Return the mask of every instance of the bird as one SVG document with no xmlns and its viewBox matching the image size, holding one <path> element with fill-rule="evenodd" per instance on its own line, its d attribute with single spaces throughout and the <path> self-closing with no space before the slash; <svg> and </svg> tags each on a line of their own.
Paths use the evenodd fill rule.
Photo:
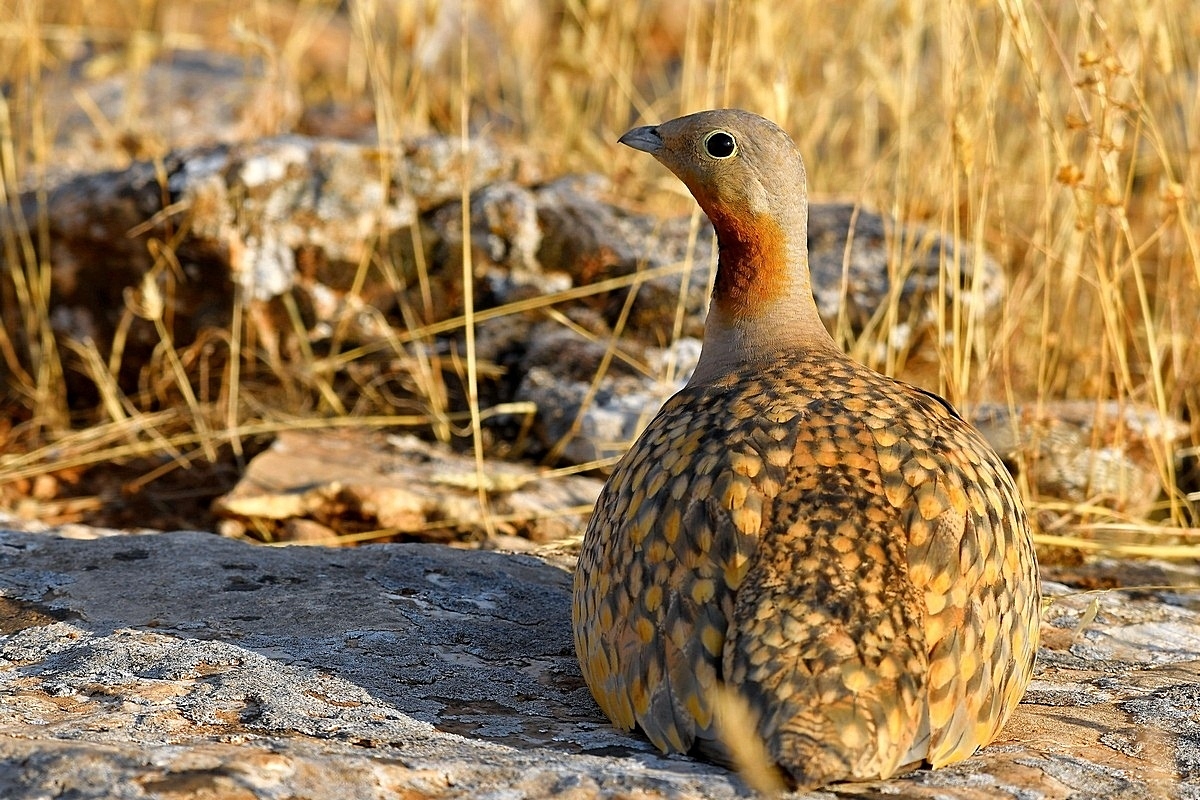
<svg viewBox="0 0 1200 800">
<path fill-rule="evenodd" d="M 735 698 L 772 769 L 793 789 L 886 778 L 920 766 L 936 768 L 965 759 L 997 736 L 1030 682 L 1038 640 L 1040 601 L 1037 564 L 1027 515 L 1013 477 L 983 437 L 944 398 L 858 364 L 840 349 L 817 315 L 807 262 L 807 193 L 805 164 L 792 138 L 775 123 L 748 111 L 719 108 L 629 130 L 618 142 L 651 155 L 684 183 L 716 230 L 718 261 L 698 364 L 686 385 L 667 401 L 613 469 L 602 490 L 584 535 L 572 586 L 572 629 L 581 672 L 599 707 L 618 729 L 639 730 L 664 753 L 687 753 L 729 764 L 736 731 L 722 730 L 722 696 Z"/>
</svg>

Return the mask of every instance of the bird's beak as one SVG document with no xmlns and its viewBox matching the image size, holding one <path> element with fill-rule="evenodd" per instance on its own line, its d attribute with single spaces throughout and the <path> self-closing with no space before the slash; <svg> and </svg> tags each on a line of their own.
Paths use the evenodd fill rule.
<svg viewBox="0 0 1200 800">
<path fill-rule="evenodd" d="M 656 154 L 663 146 L 663 141 L 656 126 L 644 126 L 631 129 L 619 138 L 619 142 L 632 148 L 652 154 Z"/>
</svg>

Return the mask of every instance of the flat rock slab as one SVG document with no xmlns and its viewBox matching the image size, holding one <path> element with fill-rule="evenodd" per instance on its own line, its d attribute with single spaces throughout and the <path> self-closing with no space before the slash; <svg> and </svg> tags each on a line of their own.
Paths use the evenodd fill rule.
<svg viewBox="0 0 1200 800">
<path fill-rule="evenodd" d="M 337 545 L 337 533 L 354 529 L 422 537 L 422 541 L 444 542 L 483 538 L 488 534 L 477 489 L 484 483 L 494 532 L 508 549 L 527 549 L 536 543 L 583 535 L 592 508 L 603 486 L 602 480 L 576 475 L 553 475 L 527 464 L 487 458 L 478 470 L 475 459 L 440 443 L 430 443 L 412 435 L 397 435 L 362 429 L 332 431 L 282 431 L 269 448 L 251 460 L 236 488 L 216 501 L 213 510 L 225 518 L 220 532 L 237 537 L 249 531 L 261 536 L 264 531 L 278 540 Z"/>
<path fill-rule="evenodd" d="M 643 741 L 610 728 L 588 695 L 575 662 L 569 626 L 570 572 L 536 557 L 414 544 L 377 545 L 351 549 L 257 547 L 203 533 L 184 532 L 78 540 L 42 533 L 0 532 L 0 798 L 327 798 L 744 797 L 750 793 L 730 771 L 682 757 L 663 758 Z M 1200 787 L 1200 615 L 1182 594 L 1064 595 L 1048 609 L 1039 677 L 1002 739 L 963 764 L 875 784 L 836 787 L 813 797 L 879 795 L 936 798 L 1198 798 Z"/>
</svg>

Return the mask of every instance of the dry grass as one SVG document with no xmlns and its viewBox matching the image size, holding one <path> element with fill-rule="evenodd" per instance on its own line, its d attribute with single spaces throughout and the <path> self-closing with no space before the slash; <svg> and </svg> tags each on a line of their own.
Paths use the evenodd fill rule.
<svg viewBox="0 0 1200 800">
<path fill-rule="evenodd" d="M 277 72 L 299 76 L 305 107 L 370 99 L 385 143 L 425 131 L 485 133 L 533 152 L 548 175 L 575 169 L 602 172 L 661 213 L 692 210 L 678 185 L 646 160 L 613 144 L 630 124 L 713 106 L 735 104 L 776 119 L 793 133 L 807 158 L 812 195 L 845 198 L 936 227 L 996 253 L 1011 277 L 1011 296 L 998 328 L 981 329 L 956 304 L 940 309 L 939 324 L 954 335 L 939 354 L 944 393 L 957 402 L 1112 398 L 1149 404 L 1163 415 L 1200 419 L 1200 207 L 1200 150 L 1192 139 L 1200 125 L 1200 6 L 1187 0 L 1135 0 L 1098 6 L 1082 0 L 840 3 L 754 0 L 408 0 L 352 0 L 344 13 L 330 0 L 212 2 L 126 0 L 74 5 L 0 0 L 0 73 L 8 76 L 0 106 L 0 193 L 9 209 L 19 188 L 36 187 L 55 159 L 41 86 L 46 74 L 90 46 L 119 68 L 139 69 L 164 48 L 215 49 L 265 57 Z M 177 398 L 174 408 L 151 415 L 146 397 L 125 397 L 114 387 L 112 365 L 96 354 L 83 358 L 102 401 L 79 423 L 63 404 L 63 361 L 71 344 L 57 340 L 49 324 L 49 275 L 44 220 L 30 220 L 28 236 L 5 224 L 2 255 L 23 309 L 23 345 L 0 338 L 5 394 L 20 424 L 6 435 L 27 452 L 0 458 L 0 482 L 83 461 L 122 457 L 133 451 L 171 455 L 182 465 L 286 424 L 327 424 L 340 409 L 330 382 L 370 354 L 353 350 L 310 360 L 284 393 L 262 388 L 260 358 L 237 324 L 223 345 L 231 355 L 212 392 L 193 392 L 198 355 L 171 347 L 165 332 L 157 395 Z M 378 417 L 377 424 L 418 423 L 444 438 L 465 431 L 481 453 L 478 401 L 465 421 L 452 415 L 451 391 L 478 398 L 470 337 L 460 387 L 445 385 L 445 365 L 409 345 L 478 321 L 481 313 L 446 321 L 427 300 L 407 310 L 408 332 L 390 344 L 418 401 L 410 418 Z M 1153 524 L 1119 519 L 1102 508 L 1063 511 L 1092 524 L 1132 524 L 1126 543 L 1194 557 L 1194 500 L 1170 491 Z M 1164 486 L 1174 487 L 1179 455 L 1163 442 L 1152 445 Z M 135 119 L 96 121 L 115 148 L 126 146 Z M 873 353 L 895 309 L 885 307 L 869 341 L 845 343 L 859 354 Z M 883 347 L 882 370 L 902 370 L 906 353 Z M 163 311 L 144 293 L 135 311 L 152 319 Z M 946 281 L 956 281 L 959 264 L 946 264 Z M 382 268 L 402 272 L 384 253 Z"/>
</svg>

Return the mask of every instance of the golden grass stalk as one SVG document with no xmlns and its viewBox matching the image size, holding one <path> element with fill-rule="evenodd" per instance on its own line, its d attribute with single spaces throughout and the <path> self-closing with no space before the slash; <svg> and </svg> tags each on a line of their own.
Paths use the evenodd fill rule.
<svg viewBox="0 0 1200 800">
<path fill-rule="evenodd" d="M 472 443 L 478 487 L 477 494 L 483 524 L 489 539 L 493 538 L 496 531 L 485 480 L 485 457 L 479 399 L 478 368 L 475 335 L 474 270 L 471 242 L 472 230 L 469 179 L 469 161 L 471 152 L 469 94 L 464 78 L 460 99 L 460 144 L 463 153 L 460 203 L 462 212 L 461 225 L 463 236 L 461 271 L 464 301 L 464 339 L 467 379 L 467 401 L 470 414 Z M 465 4 L 461 9 L 460 56 L 462 75 L 468 75 L 470 64 L 467 32 L 469 20 Z"/>
</svg>

